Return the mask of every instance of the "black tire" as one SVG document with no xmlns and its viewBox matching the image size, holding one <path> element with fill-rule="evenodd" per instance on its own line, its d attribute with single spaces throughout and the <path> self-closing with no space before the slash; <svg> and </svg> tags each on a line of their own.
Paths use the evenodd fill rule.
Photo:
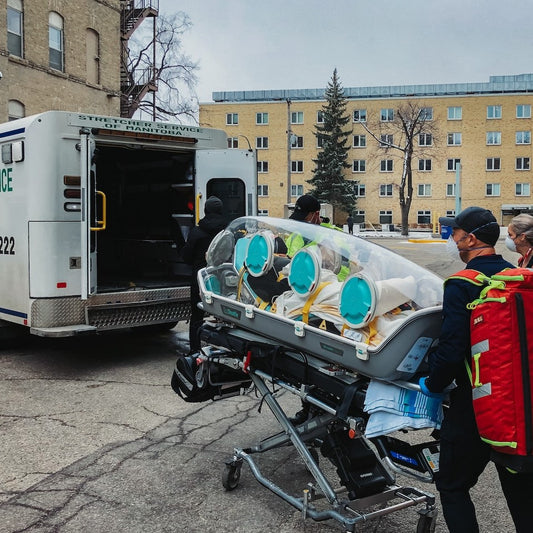
<svg viewBox="0 0 533 533">
<path fill-rule="evenodd" d="M 416 533 L 434 533 L 436 526 L 436 517 L 433 517 L 421 515 L 418 520 Z"/>
<path fill-rule="evenodd" d="M 238 486 L 240 478 L 241 468 L 241 464 L 226 464 L 222 473 L 222 484 L 226 491 L 232 491 Z"/>
</svg>

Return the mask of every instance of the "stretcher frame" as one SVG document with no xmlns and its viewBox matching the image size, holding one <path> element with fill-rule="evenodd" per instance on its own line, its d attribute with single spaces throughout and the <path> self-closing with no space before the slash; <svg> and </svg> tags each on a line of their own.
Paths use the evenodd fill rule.
<svg viewBox="0 0 533 533">
<path fill-rule="evenodd" d="M 251 381 L 263 403 L 267 405 L 281 428 L 280 432 L 272 435 L 251 446 L 234 448 L 232 457 L 226 460 L 221 482 L 227 491 L 235 490 L 239 483 L 242 465 L 246 462 L 255 480 L 302 513 L 302 517 L 317 521 L 334 520 L 343 526 L 346 532 L 353 533 L 357 524 L 410 507 L 420 506 L 417 532 L 434 532 L 437 510 L 434 495 L 414 487 L 397 485 L 393 473 L 401 473 L 427 483 L 433 480 L 432 472 L 420 473 L 394 463 L 388 454 L 384 442 L 370 444 L 376 452 L 376 458 L 390 474 L 392 480 L 380 492 L 355 498 L 346 498 L 347 487 L 335 486 L 319 465 L 317 449 L 312 446 L 323 437 L 330 423 L 340 420 L 349 427 L 355 438 L 370 443 L 364 436 L 364 413 L 347 414 L 341 405 L 335 405 L 315 394 L 313 387 L 303 386 L 254 367 L 248 356 L 216 340 L 224 337 L 215 333 L 215 341 L 209 326 L 202 331 L 202 337 L 212 344 L 203 349 L 199 358 L 211 364 L 221 364 L 233 369 L 240 369 L 243 373 L 243 381 Z M 283 446 L 293 446 L 315 481 L 305 485 L 300 494 L 291 494 L 263 474 L 252 455 L 264 453 Z M 319 409 L 318 414 L 298 427 L 293 424 L 276 398 L 276 392 L 282 389 Z M 217 325 L 223 333 L 242 340 L 247 344 L 266 342 L 260 336 L 232 327 Z M 366 377 L 339 373 L 326 377 L 339 387 L 350 387 L 359 382 L 363 383 Z M 306 363 L 319 372 L 323 362 L 308 355 Z M 375 506 L 383 506 L 378 509 L 366 510 Z M 318 500 L 326 500 L 317 507 Z M 293 357 L 289 351 L 286 355 Z"/>
</svg>

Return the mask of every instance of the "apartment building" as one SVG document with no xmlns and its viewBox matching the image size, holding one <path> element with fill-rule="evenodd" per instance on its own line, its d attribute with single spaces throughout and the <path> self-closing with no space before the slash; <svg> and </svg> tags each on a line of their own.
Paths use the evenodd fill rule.
<svg viewBox="0 0 533 533">
<path fill-rule="evenodd" d="M 420 106 L 431 125 L 432 135 L 418 135 L 413 163 L 413 197 L 409 220 L 410 227 L 431 227 L 440 216 L 455 214 L 455 208 L 478 204 L 491 210 L 503 225 L 520 212 L 533 212 L 531 189 L 533 74 L 504 76 L 491 76 L 488 82 L 447 84 L 345 88 L 347 112 L 351 118 L 347 179 L 356 180 L 358 196 L 355 217 L 357 223 L 378 227 L 388 224 L 398 225 L 401 221 L 398 186 L 402 173 L 402 162 L 398 152 L 387 150 L 367 132 L 362 123 L 374 128 L 392 120 L 395 112 L 408 102 Z M 323 89 L 213 92 L 213 102 L 200 104 L 200 125 L 224 129 L 228 136 L 228 147 L 233 148 L 250 146 L 258 152 L 259 210 L 261 214 L 280 217 L 285 215 L 287 202 L 293 203 L 298 196 L 308 191 L 318 147 L 315 127 L 321 120 L 321 111 L 325 103 Z"/>
<path fill-rule="evenodd" d="M 2 75 L 0 82 L 0 122 L 25 116 L 51 109 L 90 112 L 112 115 L 120 114 L 121 66 L 121 41 L 120 37 L 122 0 L 116 0 L 6 0 L 0 8 L 0 68 Z"/>
</svg>

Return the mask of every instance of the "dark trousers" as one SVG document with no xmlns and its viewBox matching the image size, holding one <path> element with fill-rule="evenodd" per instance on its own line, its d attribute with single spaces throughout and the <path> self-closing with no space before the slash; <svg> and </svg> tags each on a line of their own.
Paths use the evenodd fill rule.
<svg viewBox="0 0 533 533">
<path fill-rule="evenodd" d="M 194 276 L 191 285 L 191 314 L 189 328 L 189 332 L 190 352 L 199 352 L 201 344 L 199 334 L 200 327 L 202 326 L 205 314 L 197 305 L 201 300 L 199 292 L 198 282 Z"/>
<path fill-rule="evenodd" d="M 440 494 L 443 514 L 450 533 L 475 533 L 479 532 L 475 509 L 469 493 L 490 460 L 491 448 L 480 439 L 475 422 L 470 396 L 458 395 L 465 400 L 453 402 L 447 411 L 441 433 L 440 467 L 436 479 L 436 487 Z M 496 465 L 503 493 L 518 533 L 532 532 L 533 516 L 533 473 L 512 473 L 503 466 Z"/>
</svg>

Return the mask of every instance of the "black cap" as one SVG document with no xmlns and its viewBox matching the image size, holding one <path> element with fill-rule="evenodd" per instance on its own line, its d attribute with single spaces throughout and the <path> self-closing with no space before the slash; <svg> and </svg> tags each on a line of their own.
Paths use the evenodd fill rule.
<svg viewBox="0 0 533 533">
<path fill-rule="evenodd" d="M 213 213 L 222 214 L 223 210 L 223 203 L 218 197 L 214 196 L 210 196 L 206 201 L 204 209 L 205 214 L 209 214 Z"/>
<path fill-rule="evenodd" d="M 472 233 L 481 241 L 492 246 L 496 244 L 500 234 L 500 228 L 498 223 L 491 211 L 477 206 L 472 206 L 463 210 L 455 217 L 440 217 L 438 222 L 442 225 L 454 228 L 460 228 L 468 233 Z"/>
<path fill-rule="evenodd" d="M 305 220 L 308 214 L 311 213 L 316 212 L 320 210 L 320 203 L 314 196 L 307 194 L 301 196 L 296 200 L 295 207 L 293 212 L 289 218 L 294 220 L 301 221 Z"/>
</svg>

